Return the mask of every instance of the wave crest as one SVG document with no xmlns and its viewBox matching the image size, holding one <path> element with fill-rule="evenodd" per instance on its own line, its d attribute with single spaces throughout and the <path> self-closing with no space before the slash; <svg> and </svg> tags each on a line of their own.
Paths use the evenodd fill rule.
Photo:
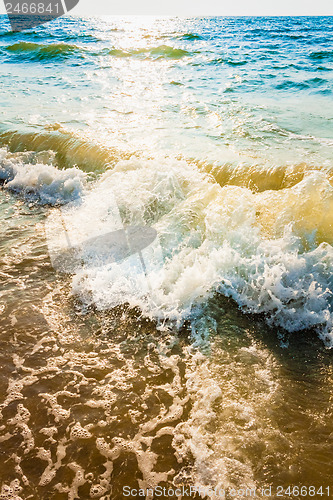
<svg viewBox="0 0 333 500">
<path fill-rule="evenodd" d="M 134 48 L 126 50 L 124 49 L 114 49 L 108 50 L 108 54 L 117 57 L 138 57 L 142 56 L 154 58 L 181 59 L 180 58 L 191 55 L 189 52 L 180 48 L 177 48 L 166 45 L 159 45 L 161 46 L 154 47 Z"/>
<path fill-rule="evenodd" d="M 40 60 L 60 58 L 60 59 L 67 58 L 74 54 L 78 57 L 82 57 L 85 50 L 83 48 L 73 44 L 59 43 L 43 44 L 31 42 L 27 42 L 21 41 L 8 46 L 4 49 L 12 54 L 16 54 L 22 57 L 22 56 L 31 60 Z"/>
</svg>

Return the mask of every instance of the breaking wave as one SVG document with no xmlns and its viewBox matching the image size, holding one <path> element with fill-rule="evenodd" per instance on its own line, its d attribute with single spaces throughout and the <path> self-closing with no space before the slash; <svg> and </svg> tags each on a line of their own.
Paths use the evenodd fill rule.
<svg viewBox="0 0 333 500">
<path fill-rule="evenodd" d="M 80 199 L 80 204 L 70 212 L 71 227 L 76 231 L 94 232 L 97 220 L 102 220 L 111 208 L 111 194 L 115 197 L 124 225 L 151 225 L 157 230 L 163 254 L 163 263 L 160 270 L 152 269 L 150 293 L 142 286 L 142 275 L 139 271 L 140 264 L 132 259 L 121 265 L 86 265 L 76 271 L 73 278 L 73 292 L 86 304 L 103 310 L 127 303 L 142 310 L 143 314 L 159 320 L 173 320 L 179 325 L 198 314 L 202 305 L 216 293 L 231 297 L 244 312 L 263 315 L 268 323 L 291 332 L 315 328 L 328 344 L 332 344 L 333 280 L 331 273 L 333 262 L 333 191 L 331 170 L 300 165 L 268 169 L 257 166 L 248 169 L 241 166 L 202 167 L 184 160 L 160 158 L 155 160 L 128 158 L 123 159 L 114 152 L 107 171 L 90 187 L 79 162 L 80 154 L 87 171 L 93 171 L 99 156 L 105 167 L 109 150 L 90 145 L 92 150 L 78 137 L 54 130 L 50 135 L 44 134 L 27 135 L 15 133 L 6 136 L 11 146 L 22 146 L 23 139 L 38 151 L 10 153 L 5 148 L 1 150 L 0 176 L 5 188 L 44 204 L 57 205 Z M 62 169 L 57 160 L 65 150 L 71 158 L 70 168 Z M 143 255 L 149 262 L 154 260 L 154 250 Z"/>
<path fill-rule="evenodd" d="M 125 275 L 123 266 L 84 267 L 77 272 L 73 279 L 73 291 L 88 305 L 93 305 L 99 309 L 109 309 L 127 301 L 132 307 L 140 307 L 145 315 L 161 319 L 172 319 L 180 325 L 186 320 L 200 314 L 200 307 L 217 293 L 232 297 L 243 311 L 263 315 L 269 323 L 291 332 L 315 328 L 328 344 L 332 343 L 333 279 L 331 273 L 333 263 L 332 232 L 333 187 L 323 172 L 308 173 L 301 181 L 290 187 L 275 191 L 254 192 L 245 187 L 226 185 L 222 187 L 194 166 L 180 160 L 126 160 L 118 163 L 115 168 L 105 173 L 98 182 L 98 196 L 92 194 L 86 199 L 90 215 L 96 213 L 96 220 L 100 218 L 101 207 L 105 211 L 107 198 L 113 191 L 125 224 L 151 224 L 157 230 L 164 257 L 163 267 L 158 275 L 154 270 L 151 275 L 151 294 L 142 293 L 142 277 L 137 263 L 128 261 Z M 71 214 L 72 227 L 83 224 L 79 209 Z M 154 260 L 152 253 L 146 255 L 147 260 Z M 85 223 L 95 225 L 93 218 Z"/>
</svg>

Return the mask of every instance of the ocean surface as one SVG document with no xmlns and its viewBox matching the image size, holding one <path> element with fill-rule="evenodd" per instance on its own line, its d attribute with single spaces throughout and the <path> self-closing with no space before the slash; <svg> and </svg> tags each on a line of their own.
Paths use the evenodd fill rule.
<svg viewBox="0 0 333 500">
<path fill-rule="evenodd" d="M 329 498 L 333 490 L 333 356 L 333 17 L 243 18 L 66 17 L 21 33 L 12 33 L 6 16 L 0 17 L 0 367 L 0 499 L 122 499 L 123 488 L 190 487 L 203 489 L 191 498 L 219 498 L 213 489 L 225 490 L 224 498 L 242 498 L 249 487 L 262 499 L 261 488 L 271 488 L 271 498 L 300 498 L 296 490 L 278 495 L 278 486 L 314 487 L 312 498 Z M 159 235 L 151 246 L 121 262 L 109 262 L 98 245 L 108 232 L 130 226 L 150 226 Z M 58 253 L 70 240 L 80 244 L 90 238 L 89 252 L 65 269 L 56 265 Z M 189 498 L 188 494 L 158 496 L 148 491 L 145 498 Z"/>
</svg>

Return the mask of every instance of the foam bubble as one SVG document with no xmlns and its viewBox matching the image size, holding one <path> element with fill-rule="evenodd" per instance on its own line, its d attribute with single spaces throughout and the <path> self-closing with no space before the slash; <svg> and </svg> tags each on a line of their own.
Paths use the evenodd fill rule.
<svg viewBox="0 0 333 500">
<path fill-rule="evenodd" d="M 3 500 L 22 500 L 22 499 L 19 495 L 23 488 L 21 487 L 18 479 L 13 479 L 15 480 L 11 481 L 9 485 L 5 484 L 4 483 L 1 487 L 0 499 Z"/>
<path fill-rule="evenodd" d="M 86 427 L 82 427 L 79 422 L 75 422 L 77 423 L 72 427 L 70 434 L 71 439 L 75 440 L 78 439 L 88 439 L 92 437 L 92 435 Z"/>
</svg>

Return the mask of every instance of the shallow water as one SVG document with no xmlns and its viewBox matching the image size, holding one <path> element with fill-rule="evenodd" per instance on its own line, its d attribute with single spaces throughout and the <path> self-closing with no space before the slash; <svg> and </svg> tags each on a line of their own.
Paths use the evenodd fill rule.
<svg viewBox="0 0 333 500">
<path fill-rule="evenodd" d="M 225 498 L 244 498 L 240 488 L 256 489 L 256 497 L 264 497 L 261 488 L 271 488 L 271 498 L 277 498 L 278 486 L 315 486 L 314 498 L 328 498 L 332 467 L 332 291 L 332 203 L 332 74 L 333 67 L 332 18 L 215 18 L 182 20 L 153 18 L 64 18 L 25 33 L 12 34 L 3 16 L 0 34 L 1 83 L 0 152 L 0 224 L 1 424 L 0 470 L 3 498 L 30 499 L 123 498 L 123 488 L 186 487 L 206 488 L 208 498 L 216 498 L 207 488 L 225 490 Z M 117 265 L 100 260 L 99 248 L 67 273 L 59 273 L 52 252 L 63 236 L 63 225 L 72 240 L 98 236 L 118 225 L 152 225 L 159 239 L 142 253 L 150 276 L 147 283 L 136 255 Z"/>
</svg>

